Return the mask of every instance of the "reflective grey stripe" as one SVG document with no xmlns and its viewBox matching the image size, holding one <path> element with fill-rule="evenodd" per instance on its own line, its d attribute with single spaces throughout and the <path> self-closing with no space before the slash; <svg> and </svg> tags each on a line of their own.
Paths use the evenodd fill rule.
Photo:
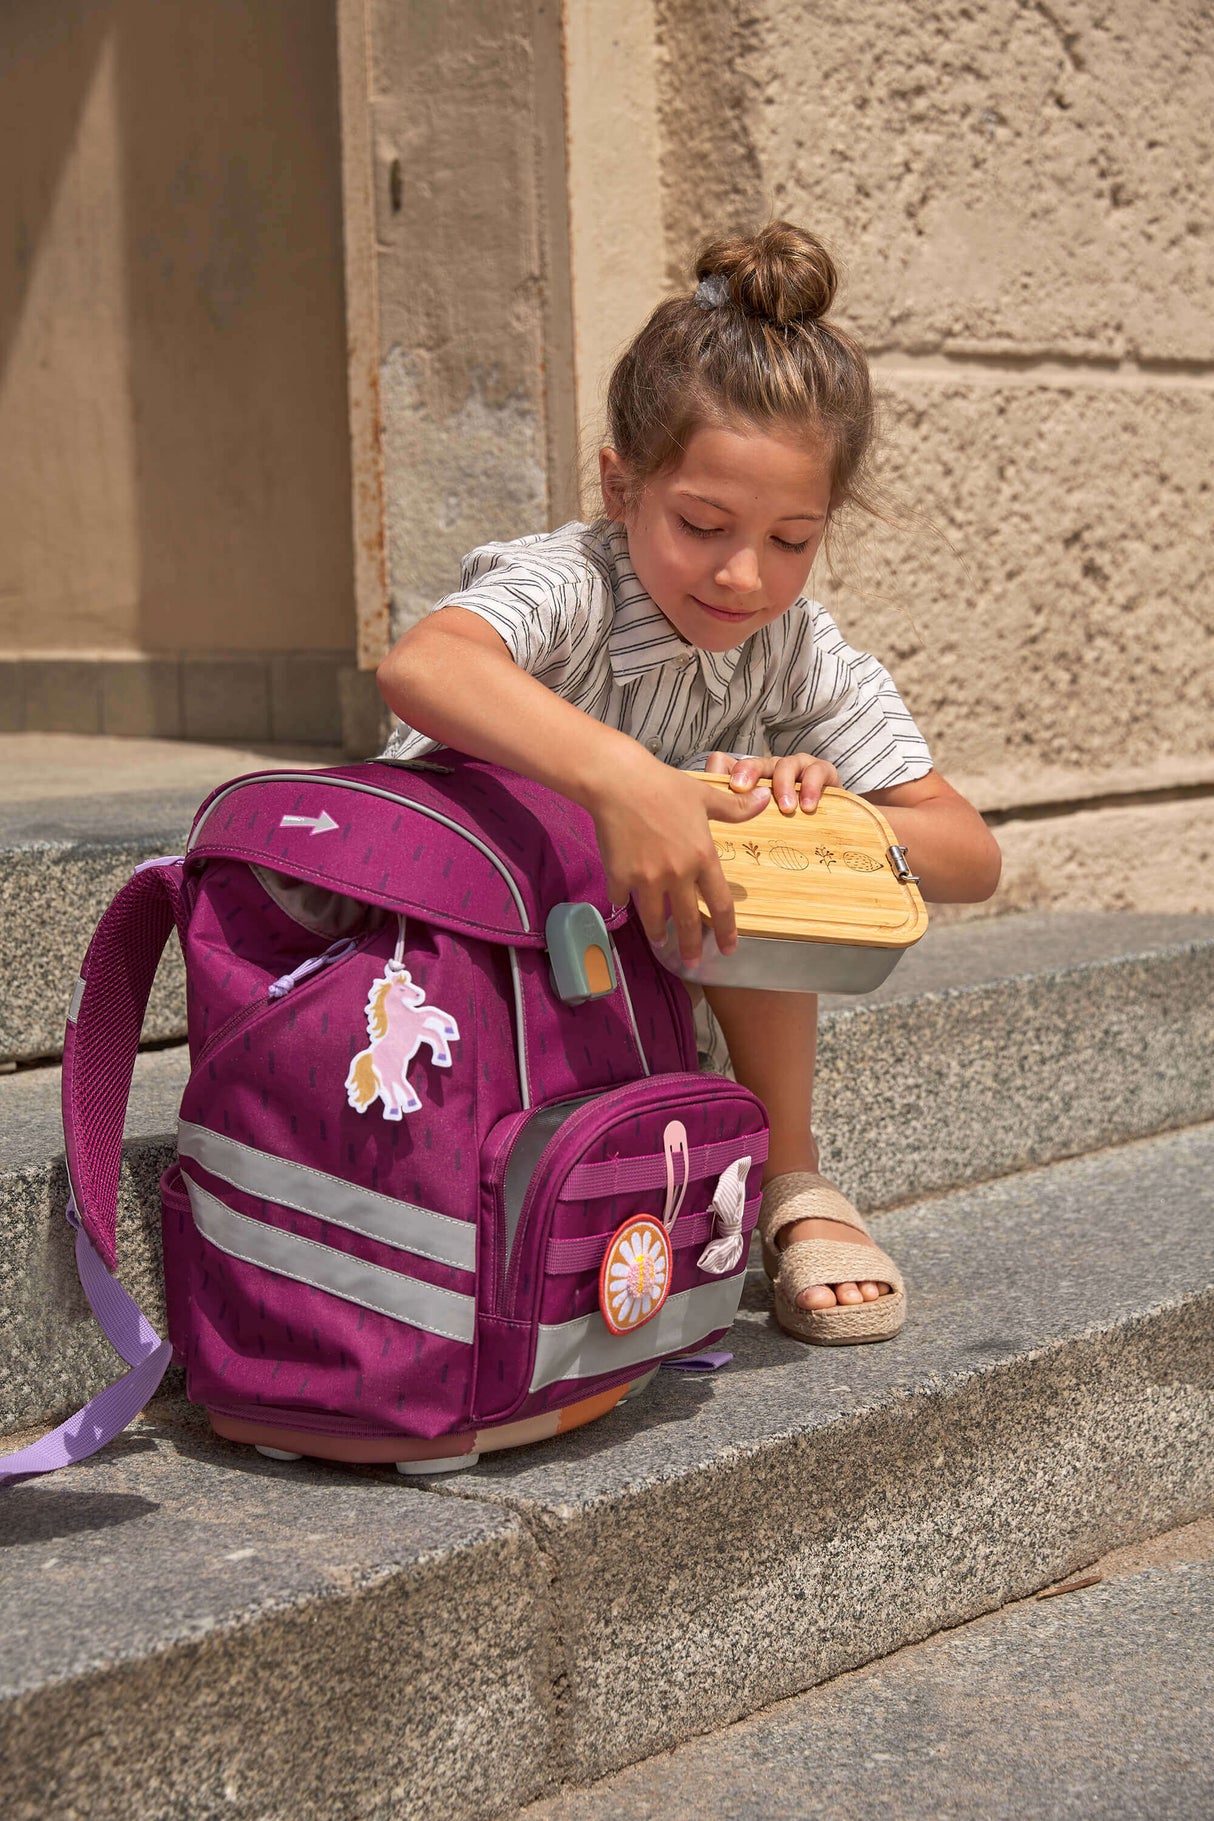
<svg viewBox="0 0 1214 1821">
<path fill-rule="evenodd" d="M 531 1393 L 557 1382 L 603 1374 L 693 1346 L 713 1332 L 732 1325 L 745 1278 L 744 1270 L 734 1275 L 669 1297 L 658 1315 L 638 1329 L 621 1336 L 612 1335 L 599 1312 L 567 1323 L 538 1326 L 536 1360 L 530 1387 Z"/>
<path fill-rule="evenodd" d="M 251 1219 L 233 1211 L 184 1175 L 194 1223 L 203 1237 L 226 1254 L 289 1279 L 306 1284 L 419 1329 L 470 1345 L 475 1331 L 475 1299 L 410 1278 L 316 1242 Z"/>
<path fill-rule="evenodd" d="M 181 1121 L 178 1128 L 178 1151 L 224 1181 L 249 1194 L 303 1212 L 391 1246 L 470 1272 L 476 1268 L 476 1226 L 260 1151 L 208 1128 Z"/>
<path fill-rule="evenodd" d="M 77 1019 L 85 991 L 86 983 L 82 977 L 78 977 L 74 983 L 67 1015 L 68 1022 L 75 1023 Z"/>
<path fill-rule="evenodd" d="M 379 798 L 399 807 L 403 806 L 444 826 L 478 849 L 490 862 L 506 884 L 516 907 L 523 931 L 529 933 L 531 928 L 522 897 L 513 877 L 502 860 L 482 839 L 439 811 L 395 793 L 349 779 L 326 776 L 316 779 L 327 788 L 340 788 Z M 207 821 L 228 794 L 248 783 L 287 782 L 305 784 L 311 774 L 300 771 L 279 773 L 266 773 L 235 781 L 217 795 L 193 830 L 188 843 L 188 851 L 192 851 Z"/>
</svg>

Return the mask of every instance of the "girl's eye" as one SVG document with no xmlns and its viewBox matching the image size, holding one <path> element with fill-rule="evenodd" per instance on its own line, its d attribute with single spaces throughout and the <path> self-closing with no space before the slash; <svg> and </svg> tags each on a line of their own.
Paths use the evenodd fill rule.
<svg viewBox="0 0 1214 1821">
<path fill-rule="evenodd" d="M 807 549 L 810 539 L 807 538 L 796 544 L 777 537 L 772 540 L 782 549 L 789 552 L 798 554 L 802 553 Z"/>
<path fill-rule="evenodd" d="M 681 528 L 687 533 L 695 537 L 706 538 L 717 534 L 719 527 L 699 527 L 678 514 L 678 521 Z"/>
</svg>

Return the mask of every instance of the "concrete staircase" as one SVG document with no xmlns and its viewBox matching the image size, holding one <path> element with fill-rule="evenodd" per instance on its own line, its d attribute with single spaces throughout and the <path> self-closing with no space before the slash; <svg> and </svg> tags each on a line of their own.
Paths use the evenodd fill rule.
<svg viewBox="0 0 1214 1821">
<path fill-rule="evenodd" d="M 417 1488 L 388 1471 L 276 1463 L 216 1441 L 174 1386 L 102 1457 L 1 1493 L 0 1702 L 12 1815 L 328 1817 L 501 1815 L 565 1782 L 585 1782 L 1053 1582 L 1108 1551 L 1214 1509 L 1214 1017 L 1214 918 L 1124 916 L 1014 918 L 933 931 L 872 999 L 826 1006 L 819 1097 L 830 1171 L 878 1216 L 878 1234 L 903 1263 L 912 1293 L 912 1322 L 893 1345 L 835 1351 L 799 1347 L 775 1329 L 761 1271 L 748 1283 L 727 1369 L 709 1377 L 662 1374 L 645 1396 L 584 1431 Z M 6 1055 L 46 1059 L 0 1080 L 0 1423 L 15 1446 L 117 1373 L 76 1288 L 66 1226 L 53 1044 L 95 902 L 68 886 L 43 917 L 55 865 L 113 890 L 134 860 L 178 845 L 183 821 L 126 803 L 74 806 L 69 840 L 50 858 L 49 813 L 31 803 L 8 845 L 5 930 L 20 916 L 26 944 L 4 955 Z M 152 1049 L 139 1062 L 121 1199 L 123 1275 L 156 1319 L 156 1187 L 184 1073 L 178 983 L 167 977 Z"/>
</svg>

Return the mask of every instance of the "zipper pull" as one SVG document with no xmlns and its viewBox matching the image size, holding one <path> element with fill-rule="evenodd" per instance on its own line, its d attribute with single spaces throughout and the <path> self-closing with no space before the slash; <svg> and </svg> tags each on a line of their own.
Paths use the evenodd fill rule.
<svg viewBox="0 0 1214 1821">
<path fill-rule="evenodd" d="M 687 1191 L 690 1175 L 690 1165 L 687 1133 L 682 1122 L 676 1120 L 668 1123 L 663 1134 L 666 1180 L 666 1192 L 662 1221 L 668 1232 L 673 1228 Z M 682 1159 L 682 1180 L 676 1191 L 675 1174 L 675 1159 Z"/>
<path fill-rule="evenodd" d="M 270 985 L 267 996 L 273 1002 L 284 997 L 300 982 L 349 954 L 357 945 L 355 938 L 345 937 L 334 943 L 321 955 L 308 958 L 288 974 L 281 977 Z"/>
</svg>

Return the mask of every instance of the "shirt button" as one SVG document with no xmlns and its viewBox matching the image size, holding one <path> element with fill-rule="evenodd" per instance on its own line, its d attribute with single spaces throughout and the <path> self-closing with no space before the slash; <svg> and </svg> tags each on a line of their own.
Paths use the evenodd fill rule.
<svg viewBox="0 0 1214 1821">
<path fill-rule="evenodd" d="M 693 654 L 687 653 L 680 657 L 678 661 L 678 665 L 680 669 L 686 669 L 693 661 Z"/>
<path fill-rule="evenodd" d="M 661 751 L 662 744 L 660 740 L 648 741 L 648 749 L 654 756 L 658 755 Z"/>
</svg>

